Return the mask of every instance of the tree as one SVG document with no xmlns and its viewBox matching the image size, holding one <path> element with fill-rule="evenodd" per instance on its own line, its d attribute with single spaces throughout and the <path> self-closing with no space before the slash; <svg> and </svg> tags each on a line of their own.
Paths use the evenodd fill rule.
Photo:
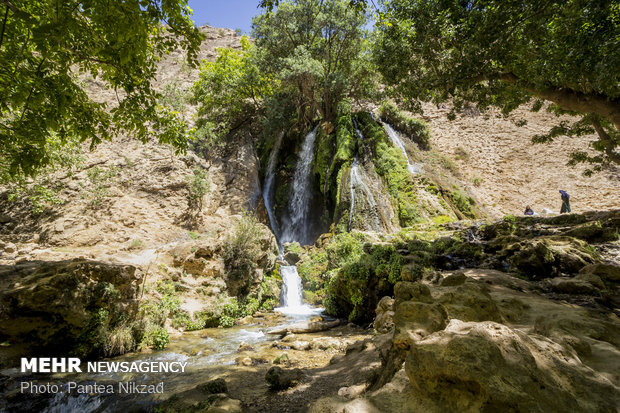
<svg viewBox="0 0 620 413">
<path fill-rule="evenodd" d="M 241 49 L 223 48 L 216 49 L 217 56 L 213 62 L 204 61 L 200 67 L 199 79 L 192 87 L 193 99 L 199 104 L 197 126 L 197 137 L 199 141 L 208 143 L 217 137 L 223 137 L 249 120 L 261 109 L 264 98 L 271 94 L 276 83 L 273 79 L 261 73 L 256 62 L 256 46 L 244 35 L 240 41 Z"/>
<path fill-rule="evenodd" d="M 0 0 L 0 138 L 0 168 L 7 170 L 9 175 L 32 175 L 54 159 L 49 154 L 49 142 L 88 141 L 93 145 L 124 130 L 145 142 L 154 134 L 161 142 L 170 144 L 183 151 L 187 144 L 186 128 L 169 109 L 158 105 L 158 93 L 151 87 L 160 57 L 180 46 L 187 51 L 187 64 L 195 66 L 202 36 L 191 20 L 187 1 L 140 0 L 110 1 L 103 0 L 67 1 Z M 117 105 L 110 107 L 89 95 L 80 82 L 79 75 L 91 75 L 116 92 L 118 99 Z"/>
<path fill-rule="evenodd" d="M 318 113 L 326 122 L 335 120 L 338 103 L 346 98 L 356 98 L 364 96 L 373 86 L 371 71 L 368 64 L 370 57 L 364 54 L 365 40 L 364 26 L 366 22 L 366 16 L 349 8 L 348 0 L 294 0 L 280 3 L 274 13 L 265 13 L 254 18 L 253 23 L 253 33 L 259 53 L 258 57 L 261 70 L 279 80 L 290 96 L 297 111 L 297 118 L 302 124 L 310 122 Z"/>
<path fill-rule="evenodd" d="M 620 155 L 616 150 L 620 141 L 620 4 L 612 0 L 523 1 L 487 0 L 393 0 L 386 4 L 383 18 L 378 25 L 379 34 L 374 55 L 385 80 L 400 97 L 414 109 L 419 108 L 420 101 L 438 102 L 453 99 L 457 111 L 467 102 L 475 102 L 482 110 L 494 105 L 507 114 L 523 103 L 533 102 L 532 110 L 540 110 L 544 100 L 552 102 L 556 113 L 580 114 L 582 119 L 572 124 L 561 123 L 544 136 L 536 137 L 537 142 L 548 141 L 561 134 L 576 135 L 596 132 L 600 139 L 592 145 L 604 154 L 592 157 L 583 152 L 573 155 L 573 162 L 620 163 Z"/>
</svg>

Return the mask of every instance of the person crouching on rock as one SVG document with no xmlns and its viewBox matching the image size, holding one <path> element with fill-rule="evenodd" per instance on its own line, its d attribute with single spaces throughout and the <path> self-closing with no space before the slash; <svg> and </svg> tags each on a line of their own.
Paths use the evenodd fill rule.
<svg viewBox="0 0 620 413">
<path fill-rule="evenodd" d="M 569 200 L 570 200 L 570 195 L 566 192 L 562 190 L 559 190 L 560 194 L 561 194 L 562 204 L 560 213 L 570 213 L 571 211 Z"/>
<path fill-rule="evenodd" d="M 534 214 L 534 212 L 532 208 L 528 205 L 527 205 L 524 212 L 524 215 L 529 216 L 533 216 Z"/>
</svg>

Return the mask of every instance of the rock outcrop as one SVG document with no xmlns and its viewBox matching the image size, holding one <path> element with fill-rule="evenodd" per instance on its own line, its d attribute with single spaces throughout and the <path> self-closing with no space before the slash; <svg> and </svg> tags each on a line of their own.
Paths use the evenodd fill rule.
<svg viewBox="0 0 620 413">
<path fill-rule="evenodd" d="M 84 357 L 116 353 L 118 349 L 106 347 L 114 344 L 113 335 L 123 329 L 131 337 L 131 323 L 137 319 L 138 301 L 142 275 L 133 265 L 118 265 L 93 261 L 76 259 L 71 261 L 49 262 L 26 262 L 0 268 L 0 317 L 2 328 L 0 332 L 1 340 L 9 343 L 10 347 L 3 347 L 2 351 L 12 355 L 27 354 L 29 350 L 36 352 L 45 351 L 47 356 L 79 355 Z"/>
</svg>

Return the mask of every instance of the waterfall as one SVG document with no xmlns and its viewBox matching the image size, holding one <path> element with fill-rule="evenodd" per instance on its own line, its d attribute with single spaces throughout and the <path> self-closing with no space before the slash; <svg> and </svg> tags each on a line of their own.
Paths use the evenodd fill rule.
<svg viewBox="0 0 620 413">
<path fill-rule="evenodd" d="M 307 134 L 303 142 L 294 176 L 293 185 L 293 193 L 288 205 L 289 217 L 290 221 L 283 232 L 282 241 L 285 242 L 297 241 L 301 244 L 306 244 L 312 242 L 309 238 L 308 223 L 308 215 L 310 207 L 311 191 L 311 170 L 314 151 L 314 147 L 318 126 L 313 130 Z"/>
<path fill-rule="evenodd" d="M 263 197 L 264 203 L 268 216 L 271 227 L 277 242 L 279 243 L 280 237 L 274 214 L 272 202 L 273 196 L 273 187 L 275 171 L 279 152 L 284 133 L 281 133 L 276 140 L 272 149 L 268 162 L 265 181 L 263 189 Z"/>
<path fill-rule="evenodd" d="M 372 218 L 371 220 L 366 222 L 370 228 L 376 231 L 381 231 L 381 226 L 379 220 L 377 203 L 371 189 L 368 186 L 365 181 L 367 179 L 363 166 L 360 168 L 358 157 L 356 156 L 351 167 L 349 174 L 351 201 L 348 223 L 348 231 L 351 231 L 352 222 L 352 218 L 354 214 L 355 206 L 355 193 L 356 189 L 362 192 L 361 202 L 365 204 L 369 213 L 371 214 Z"/>
<path fill-rule="evenodd" d="M 389 137 L 392 141 L 401 151 L 405 157 L 408 165 L 408 170 L 413 174 L 420 174 L 424 172 L 422 165 L 418 164 L 412 164 L 409 159 L 403 141 L 393 128 L 387 123 L 383 123 L 385 129 Z"/>
<path fill-rule="evenodd" d="M 289 219 L 285 221 L 281 242 L 297 241 L 301 243 L 309 243 L 308 214 L 310 209 L 311 191 L 311 169 L 314 152 L 314 147 L 318 126 L 307 134 L 302 144 L 293 180 L 293 193 L 288 205 Z M 295 265 L 280 265 L 280 271 L 283 282 L 281 294 L 280 306 L 276 310 L 288 315 L 305 317 L 322 312 L 323 308 L 315 308 L 303 303 L 302 282 Z M 277 156 L 272 154 L 279 149 L 279 143 L 277 149 L 275 146 L 270 158 L 268 168 L 268 175 L 273 173 Z M 270 191 L 273 184 L 273 178 L 270 182 L 266 182 L 265 187 L 269 186 Z M 271 226 L 275 228 L 274 223 L 274 218 Z"/>
<path fill-rule="evenodd" d="M 281 306 L 290 308 L 292 309 L 302 307 L 303 300 L 302 295 L 302 290 L 301 279 L 298 274 L 297 270 L 295 266 L 281 266 L 280 268 L 283 285 L 281 297 Z"/>
</svg>

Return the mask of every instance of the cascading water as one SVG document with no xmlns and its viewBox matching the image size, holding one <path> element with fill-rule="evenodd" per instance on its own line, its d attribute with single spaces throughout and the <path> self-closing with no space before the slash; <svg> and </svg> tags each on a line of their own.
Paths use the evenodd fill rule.
<svg viewBox="0 0 620 413">
<path fill-rule="evenodd" d="M 317 130 L 318 126 L 305 136 L 299 156 L 293 182 L 293 193 L 288 205 L 289 217 L 289 221 L 287 227 L 283 230 L 282 242 L 289 242 L 296 241 L 302 244 L 307 244 L 312 242 L 310 236 L 308 214 L 310 209 L 311 189 L 311 169 L 314 152 L 314 145 L 316 138 Z"/>
<path fill-rule="evenodd" d="M 314 146 L 318 125 L 314 130 L 307 134 L 303 141 L 293 180 L 293 193 L 288 205 L 289 219 L 285 221 L 285 226 L 282 237 L 281 242 L 289 242 L 296 241 L 304 244 L 311 242 L 310 237 L 308 214 L 310 209 L 311 191 L 311 169 L 314 152 Z M 294 265 L 281 265 L 280 270 L 283 282 L 280 306 L 276 310 L 291 316 L 306 316 L 320 313 L 323 308 L 315 308 L 303 303 L 303 289 L 301 279 Z M 272 154 L 269 161 L 268 169 L 273 173 L 277 156 Z M 272 166 L 272 155 L 274 159 Z"/>
<path fill-rule="evenodd" d="M 382 123 L 389 137 L 392 141 L 401 151 L 405 157 L 408 165 L 408 170 L 413 174 L 420 174 L 424 172 L 422 165 L 416 164 L 411 163 L 406 151 L 403 141 L 393 128 L 387 123 Z"/>
<path fill-rule="evenodd" d="M 377 203 L 372 191 L 365 182 L 366 178 L 363 166 L 360 166 L 357 156 L 356 156 L 351 167 L 349 176 L 351 201 L 348 223 L 348 231 L 350 231 L 352 226 L 352 219 L 355 209 L 355 195 L 356 189 L 362 193 L 361 202 L 365 203 L 365 206 L 371 218 L 367 223 L 374 231 L 381 231 L 381 225 L 379 221 Z"/>
<path fill-rule="evenodd" d="M 289 308 L 300 308 L 303 304 L 302 290 L 301 279 L 298 274 L 295 266 L 281 266 L 281 274 L 283 282 L 283 287 L 281 297 L 281 306 Z"/>
<path fill-rule="evenodd" d="M 272 230 L 277 241 L 279 242 L 280 238 L 276 220 L 275 219 L 272 202 L 273 196 L 273 186 L 275 174 L 275 169 L 277 162 L 279 151 L 284 134 L 282 132 L 276 140 L 269 158 L 266 174 L 265 182 L 263 188 L 263 198 Z"/>
</svg>

